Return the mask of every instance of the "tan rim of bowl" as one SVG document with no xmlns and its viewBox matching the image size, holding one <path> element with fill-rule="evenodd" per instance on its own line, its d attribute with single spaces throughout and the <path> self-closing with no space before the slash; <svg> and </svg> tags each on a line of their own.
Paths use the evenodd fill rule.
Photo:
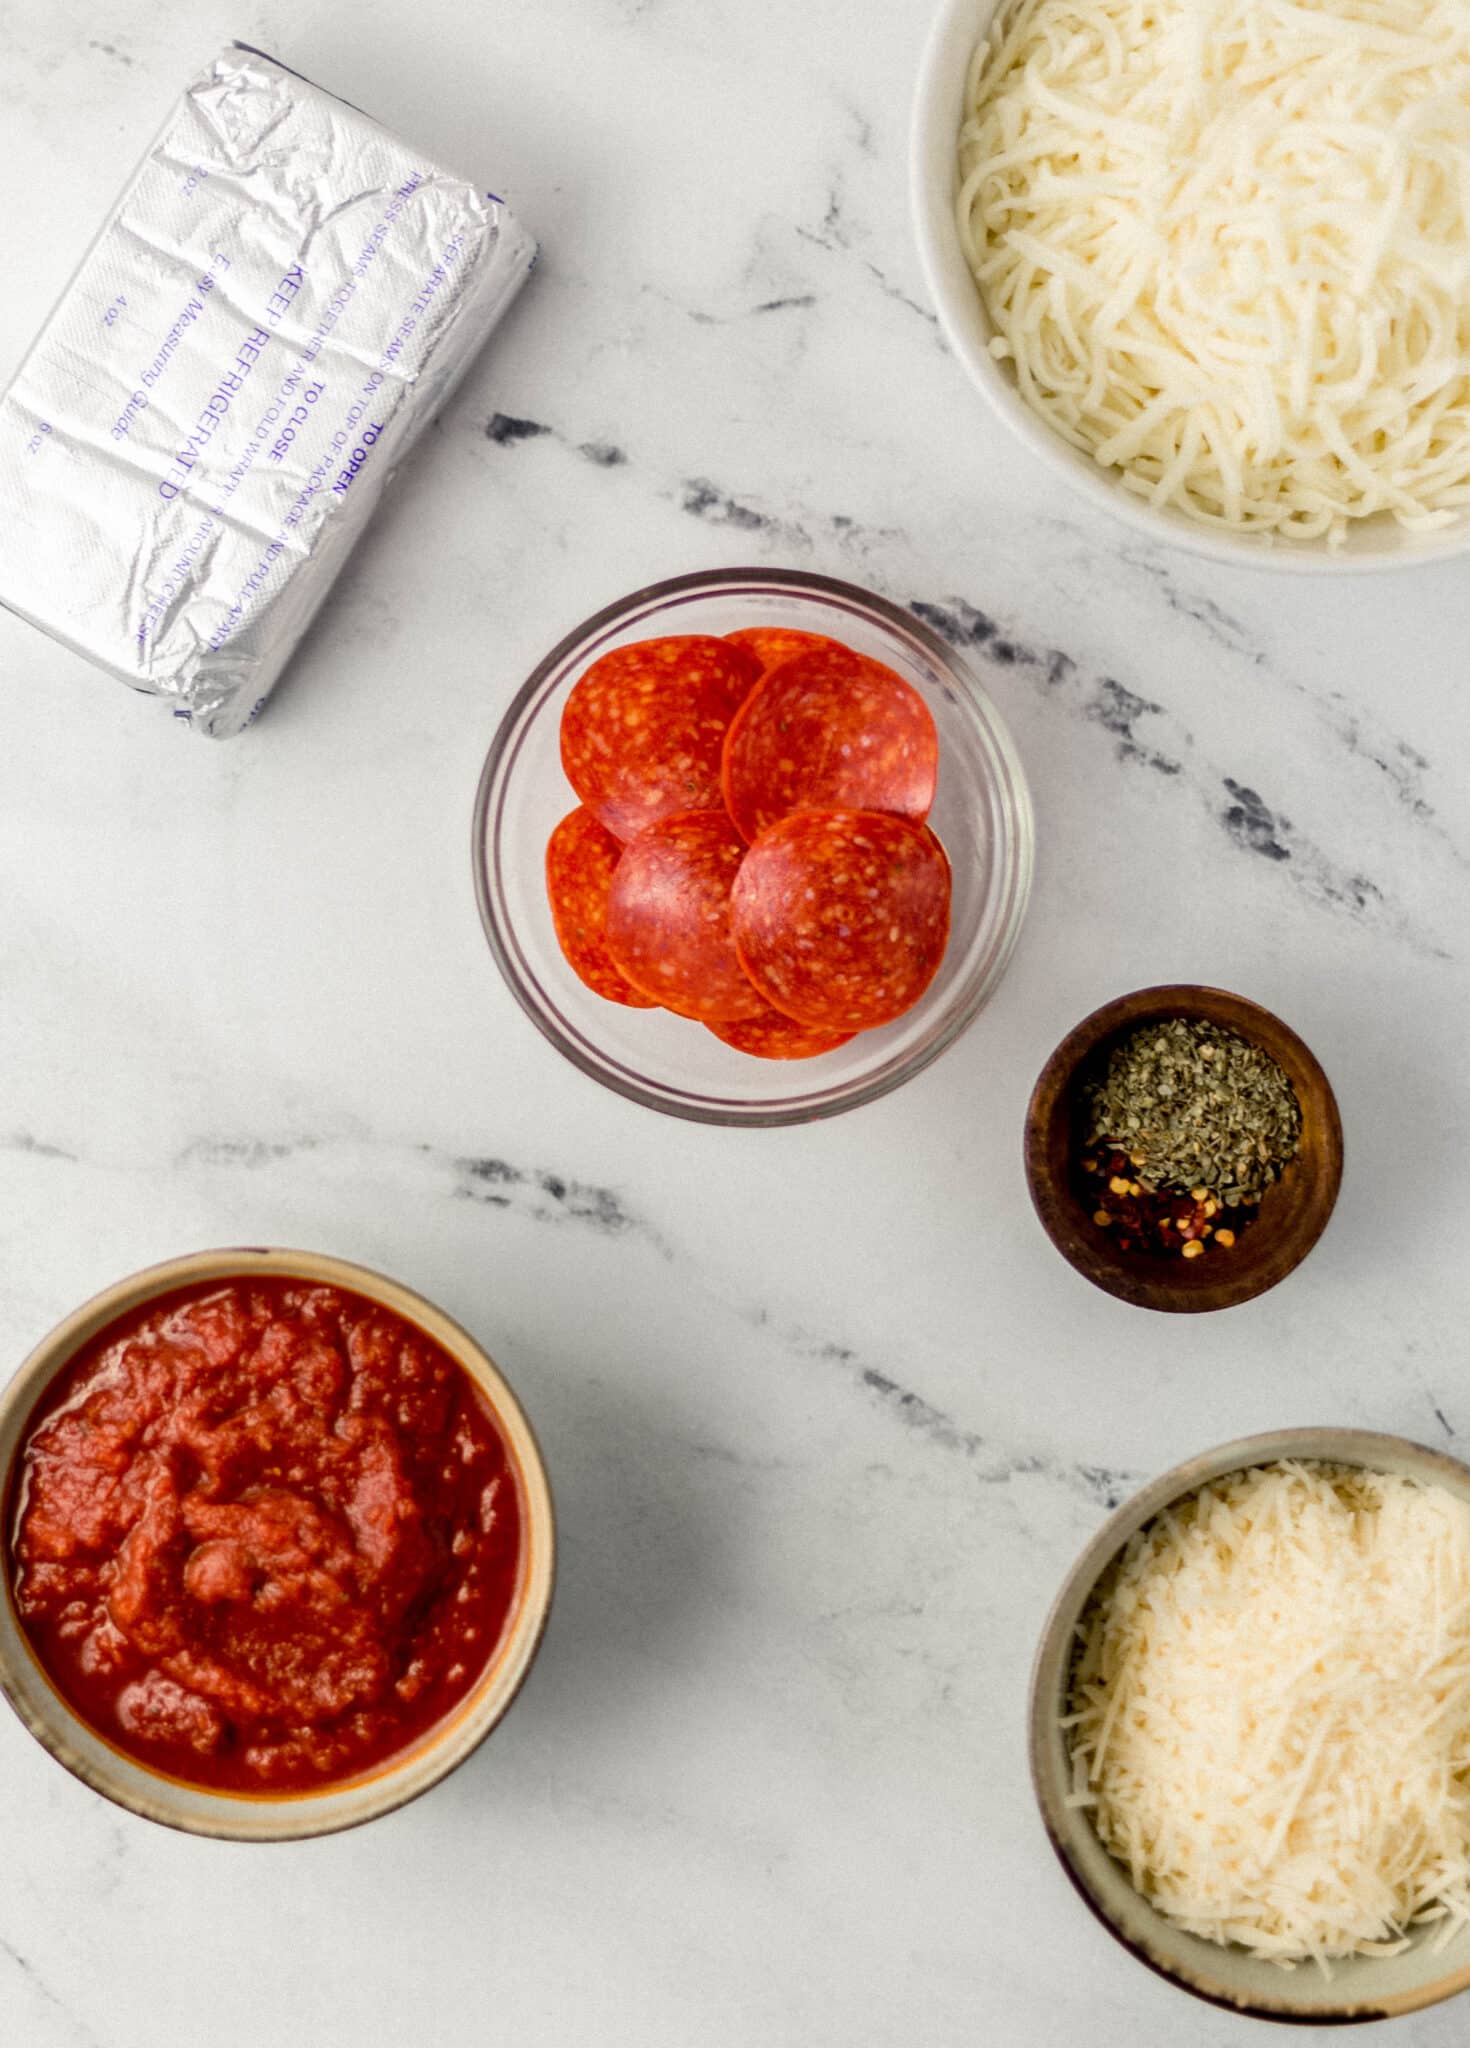
<svg viewBox="0 0 1470 2048">
<path fill-rule="evenodd" d="M 1296 2024 L 1343 2025 L 1401 2016 L 1450 1998 L 1470 1987 L 1463 1932 L 1455 1964 L 1431 1954 L 1422 1940 L 1398 1957 L 1353 1957 L 1335 1964 L 1330 1981 L 1307 1965 L 1288 1972 L 1237 1947 L 1224 1947 L 1188 1933 L 1170 1921 L 1136 1891 L 1126 1870 L 1106 1851 L 1085 1812 L 1066 1804 L 1072 1780 L 1061 1723 L 1080 1619 L 1096 1586 L 1131 1536 L 1165 1508 L 1223 1475 L 1284 1459 L 1311 1460 L 1409 1476 L 1438 1485 L 1470 1504 L 1470 1465 L 1397 1436 L 1344 1428 L 1304 1426 L 1236 1440 L 1200 1454 L 1152 1481 L 1112 1514 L 1076 1561 L 1045 1620 L 1032 1673 L 1029 1715 L 1029 1759 L 1034 1790 L 1050 1843 L 1079 1896 L 1109 1933 L 1151 1970 L 1202 2000 L 1255 2018 Z"/>
<path fill-rule="evenodd" d="M 418 1797 L 457 1767 L 503 1718 L 527 1675 L 546 1626 L 555 1577 L 555 1526 L 551 1494 L 539 1446 L 515 1395 L 489 1356 L 468 1333 L 425 1299 L 381 1273 L 324 1254 L 275 1248 L 221 1248 L 174 1259 L 123 1279 L 79 1307 L 38 1344 L 0 1395 L 0 1467 L 8 1500 L 10 1476 L 30 1415 L 51 1380 L 100 1330 L 149 1301 L 187 1286 L 277 1275 L 353 1291 L 397 1313 L 450 1353 L 473 1380 L 493 1413 L 518 1483 L 524 1524 L 519 1580 L 510 1621 L 484 1673 L 462 1701 L 412 1746 L 359 1777 L 315 1791 L 278 1794 L 224 1793 L 152 1771 L 107 1743 L 72 1711 L 44 1676 L 15 1615 L 7 1563 L 0 1609 L 0 1689 L 28 1729 L 57 1760 L 92 1789 L 142 1817 L 188 1832 L 227 1840 L 280 1841 L 330 1833 L 365 1823 Z"/>
</svg>

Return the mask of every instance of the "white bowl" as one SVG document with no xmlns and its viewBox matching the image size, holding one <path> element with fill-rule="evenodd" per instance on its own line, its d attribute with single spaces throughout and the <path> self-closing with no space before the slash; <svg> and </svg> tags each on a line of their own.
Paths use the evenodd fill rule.
<svg viewBox="0 0 1470 2048">
<path fill-rule="evenodd" d="M 1416 566 L 1462 554 L 1470 547 L 1470 514 L 1433 533 L 1413 534 L 1385 514 L 1354 523 L 1343 545 L 1335 548 L 1322 541 L 1287 541 L 1250 534 L 1234 535 L 1198 523 L 1171 507 L 1154 508 L 1066 441 L 1026 404 L 1009 369 L 989 355 L 993 330 L 960 244 L 953 215 L 958 185 L 958 143 L 967 68 L 976 43 L 994 15 L 999 0 L 942 0 L 921 65 L 911 131 L 911 198 L 921 264 L 942 331 L 970 377 L 1000 417 L 1025 445 L 1063 474 L 1074 489 L 1155 542 L 1163 541 L 1218 562 L 1294 573 L 1331 574 Z"/>
</svg>

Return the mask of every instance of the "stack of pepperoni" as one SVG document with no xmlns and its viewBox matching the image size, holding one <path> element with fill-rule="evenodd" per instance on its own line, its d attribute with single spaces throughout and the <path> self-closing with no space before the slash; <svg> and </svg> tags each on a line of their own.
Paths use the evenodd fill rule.
<svg viewBox="0 0 1470 2048">
<path fill-rule="evenodd" d="M 890 668 L 831 639 L 779 627 L 754 627 L 725 636 L 671 636 L 616 648 L 589 667 L 570 693 L 561 722 L 561 762 L 581 804 L 555 827 L 546 854 L 547 887 L 558 941 L 579 979 L 604 998 L 633 1007 L 661 1007 L 698 1022 L 738 1051 L 770 1059 L 811 1058 L 902 1015 L 919 999 L 939 968 L 949 934 L 951 881 L 945 850 L 925 822 L 935 790 L 939 750 L 933 719 L 918 693 Z"/>
</svg>

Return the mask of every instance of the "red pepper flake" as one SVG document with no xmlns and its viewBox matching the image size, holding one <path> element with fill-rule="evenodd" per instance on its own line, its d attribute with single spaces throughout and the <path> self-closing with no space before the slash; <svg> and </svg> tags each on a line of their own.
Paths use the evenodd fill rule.
<svg viewBox="0 0 1470 2048">
<path fill-rule="evenodd" d="M 1252 1206 L 1225 1204 L 1209 1189 L 1155 1190 L 1140 1181 L 1129 1154 L 1118 1147 L 1088 1153 L 1078 1163 L 1078 1192 L 1097 1228 L 1105 1230 L 1120 1251 L 1198 1258 L 1213 1245 L 1228 1250 L 1257 1213 Z"/>
</svg>

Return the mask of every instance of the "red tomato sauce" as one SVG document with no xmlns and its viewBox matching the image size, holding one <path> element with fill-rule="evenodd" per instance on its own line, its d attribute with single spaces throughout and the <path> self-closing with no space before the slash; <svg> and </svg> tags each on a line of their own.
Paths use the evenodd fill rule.
<svg viewBox="0 0 1470 2048">
<path fill-rule="evenodd" d="M 10 1581 L 20 1622 L 47 1676 L 75 1711 L 107 1740 L 149 1766 L 212 1788 L 264 1792 L 303 1791 L 355 1776 L 414 1741 L 469 1691 L 497 1646 L 515 1597 L 522 1517 L 514 1473 L 489 1412 L 462 1366 L 411 1322 L 353 1292 L 278 1277 L 207 1283 L 151 1302 L 98 1334 L 48 1389 L 29 1422 L 6 1515 Z"/>
</svg>

